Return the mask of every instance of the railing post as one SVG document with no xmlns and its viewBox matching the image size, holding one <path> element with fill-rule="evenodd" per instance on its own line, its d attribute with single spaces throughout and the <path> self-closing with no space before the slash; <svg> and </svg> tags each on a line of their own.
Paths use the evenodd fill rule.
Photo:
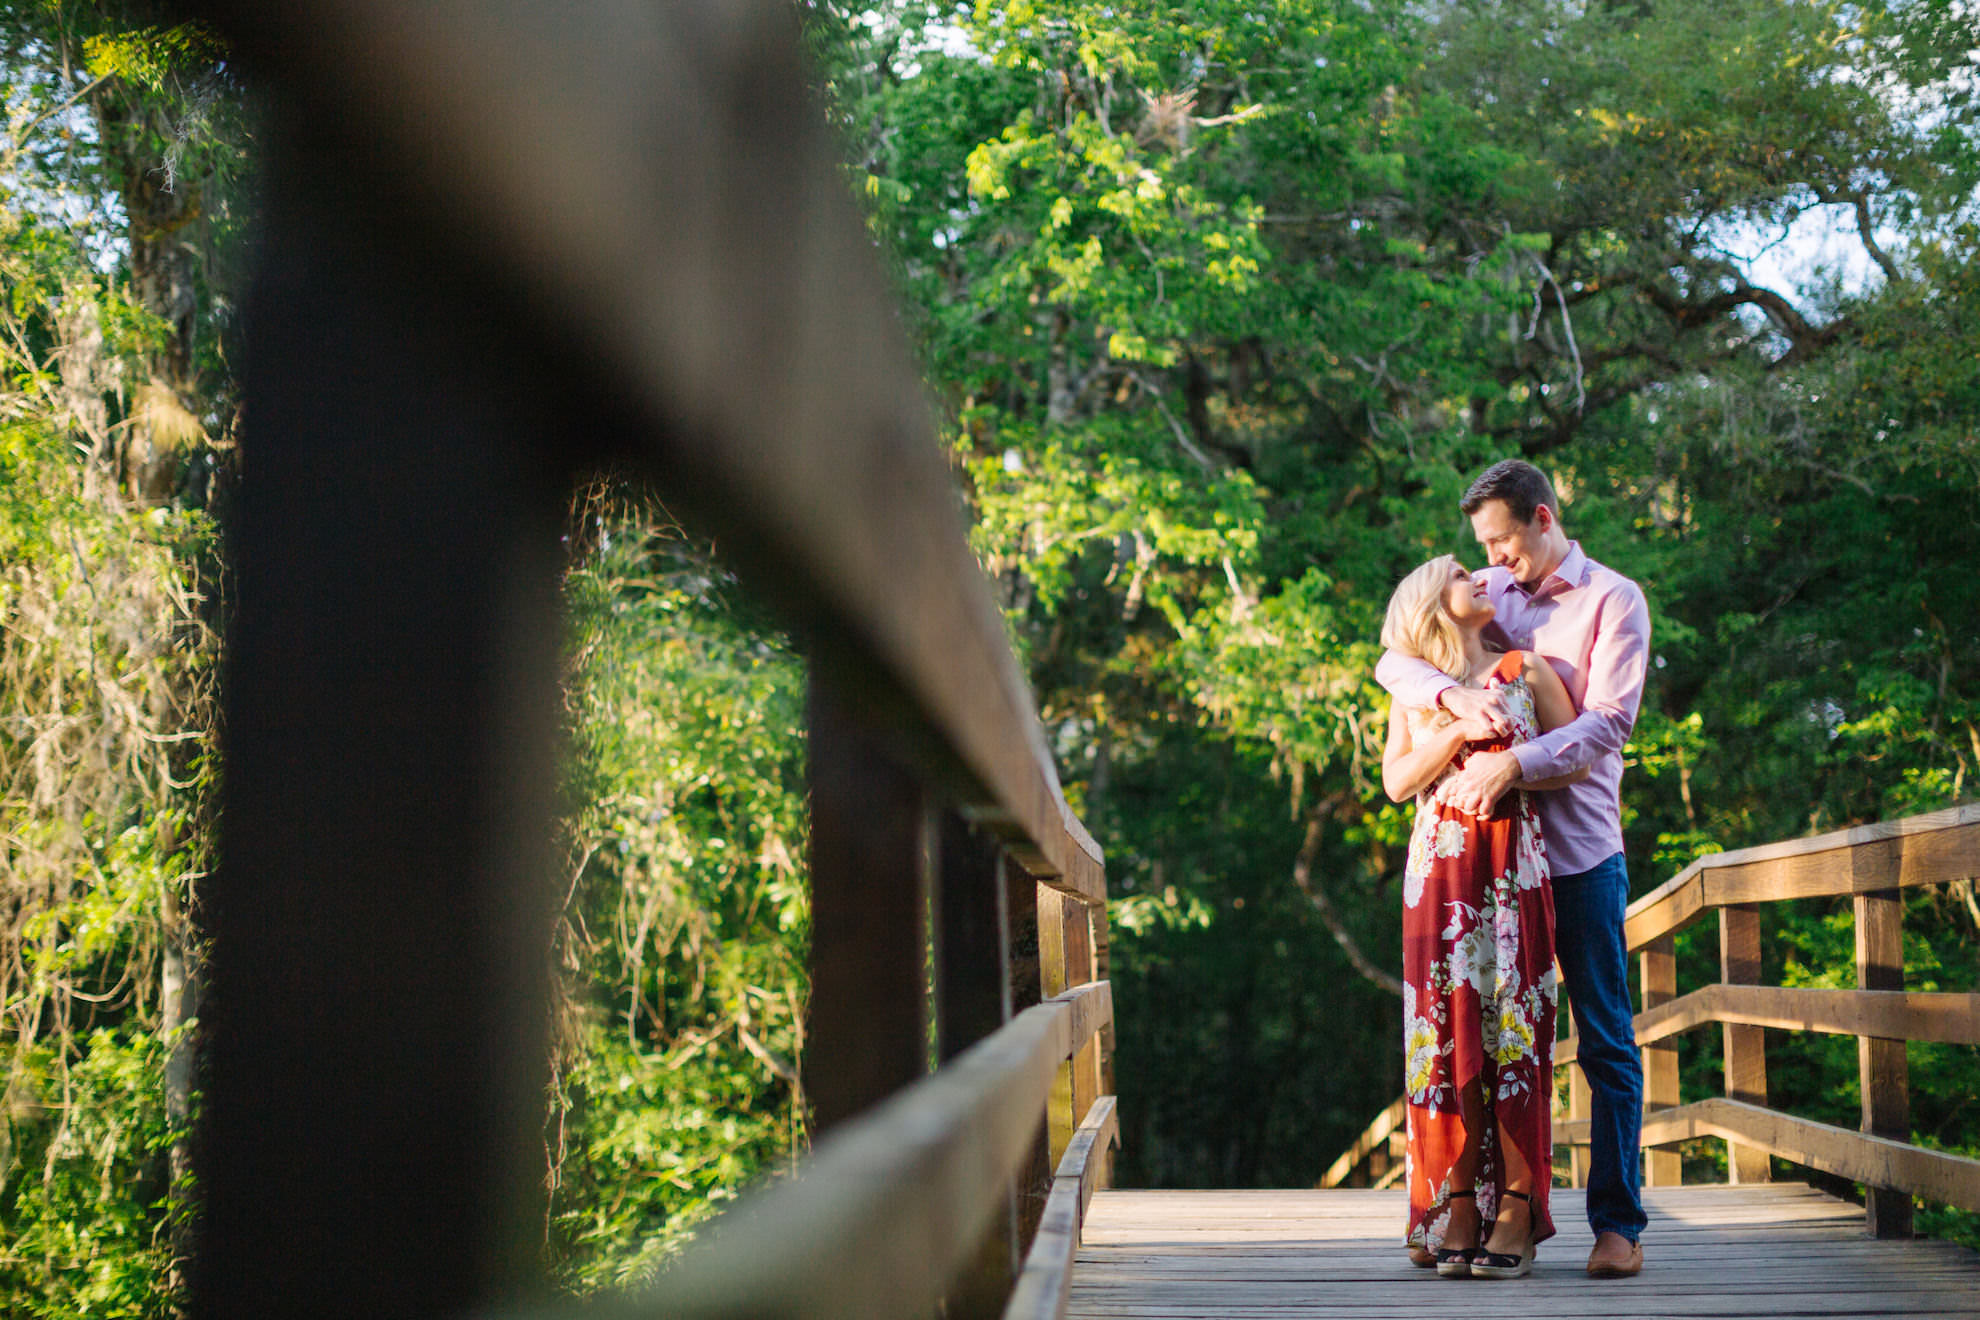
<svg viewBox="0 0 1980 1320">
<path fill-rule="evenodd" d="M 1567 1115 L 1571 1123 L 1585 1123 L 1590 1119 L 1592 1111 L 1591 1092 L 1585 1073 L 1578 1062 L 1569 1066 L 1569 1093 Z M 1569 1144 L 1569 1186 L 1580 1189 L 1587 1185 L 1591 1166 L 1592 1148 L 1585 1140 Z M 1568 1024 L 1569 1038 L 1573 1038 L 1572 1015 L 1564 1004 L 1558 1015 L 1559 1019 Z"/>
<path fill-rule="evenodd" d="M 973 828 L 954 811 L 941 815 L 934 897 L 936 1032 L 938 1058 L 944 1063 L 993 1033 L 1012 1016 L 1010 938 L 1004 857 L 996 839 Z M 1003 1202 L 973 1261 L 959 1277 L 942 1306 L 945 1320 L 999 1316 L 1024 1261 L 1018 1213 L 1020 1200 L 1015 1180 L 1006 1180 Z"/>
<path fill-rule="evenodd" d="M 1042 884 L 1038 890 L 1038 914 L 1040 938 L 1040 962 L 1044 993 L 1050 997 L 1093 980 L 1093 943 L 1087 905 L 1075 896 Z M 1056 1168 L 1078 1125 L 1100 1093 L 1100 1041 L 1097 1035 L 1061 1068 L 1049 1104 L 1048 1115 L 1051 1164 Z"/>
<path fill-rule="evenodd" d="M 1012 1016 L 1009 922 L 1004 860 L 997 840 L 973 828 L 955 812 L 941 815 L 935 895 L 937 1053 L 944 1063 L 998 1028 Z"/>
<path fill-rule="evenodd" d="M 1763 1027 L 1728 1023 L 1722 1026 L 1725 1095 L 1731 1099 L 1764 1106 L 1767 1102 L 1767 1079 Z M 1758 904 L 1738 904 L 1720 908 L 1721 980 L 1726 985 L 1752 985 L 1761 983 L 1760 926 Z M 1770 1160 L 1763 1150 L 1727 1142 L 1728 1178 L 1734 1184 L 1771 1182 Z"/>
<path fill-rule="evenodd" d="M 1040 896 L 1048 891 L 1020 866 L 1005 866 L 1006 908 L 1009 939 L 1008 969 L 1013 1015 L 1039 1004 L 1044 996 L 1043 963 L 1041 944 Z M 1041 1114 L 1029 1157 L 1016 1175 L 1018 1239 L 1021 1257 L 1029 1251 L 1035 1237 L 1051 1187 L 1055 1165 L 1051 1160 L 1049 1125 L 1045 1114 Z"/>
<path fill-rule="evenodd" d="M 1903 1142 L 1911 1141 L 1909 1113 L 1906 1043 L 1901 1039 L 1858 1038 L 1862 1132 Z M 1858 988 L 1865 990 L 1903 990 L 1902 892 L 1892 889 L 1855 894 L 1855 946 Z M 1867 1230 L 1875 1237 L 1908 1238 L 1913 1234 L 1913 1202 L 1907 1192 L 1869 1185 L 1866 1189 Z"/>
<path fill-rule="evenodd" d="M 1110 929 L 1107 906 L 1104 900 L 1088 909 L 1093 941 L 1093 979 L 1102 981 L 1111 980 Z M 1115 1022 L 1111 1018 L 1098 1036 L 1099 1067 L 1098 1090 L 1101 1095 L 1116 1095 L 1114 1063 L 1116 1044 Z M 1105 1147 L 1096 1154 L 1099 1161 L 1096 1185 L 1102 1189 L 1111 1187 L 1114 1162 L 1114 1147 Z"/>
<path fill-rule="evenodd" d="M 472 243 L 455 235 L 442 253 L 410 250 L 412 228 L 378 196 L 361 133 L 279 100 L 269 123 L 260 265 L 249 307 L 243 478 L 233 548 L 239 583 L 228 653 L 224 838 L 206 902 L 214 943 L 198 1171 L 203 1209 L 188 1305 L 195 1316 L 456 1314 L 508 1303 L 534 1288 L 543 1224 L 542 1131 L 553 872 L 561 524 L 569 477 L 551 437 L 567 430 L 568 401 L 554 394 L 532 332 L 442 257 L 467 256 Z"/>
<path fill-rule="evenodd" d="M 1080 983 L 1074 977 L 1077 950 L 1068 947 L 1068 909 L 1078 909 L 1077 901 L 1054 887 L 1041 884 L 1037 890 L 1037 912 L 1041 993 L 1049 999 Z M 1048 1161 L 1055 1169 L 1070 1142 L 1079 1118 L 1074 1060 L 1060 1066 L 1047 1107 Z"/>
<path fill-rule="evenodd" d="M 1680 1101 L 1677 1046 L 1674 1037 L 1642 1049 L 1644 1077 L 1644 1109 L 1646 1117 L 1654 1111 L 1676 1107 Z M 1640 954 L 1642 1009 L 1646 1011 L 1676 998 L 1675 937 L 1667 935 L 1649 943 Z M 1680 1185 L 1681 1179 L 1681 1154 L 1674 1148 L 1645 1148 L 1644 1184 L 1651 1187 Z"/>
<path fill-rule="evenodd" d="M 1061 910 L 1067 925 L 1066 946 L 1068 954 L 1068 988 L 1091 983 L 1096 980 L 1091 907 L 1086 902 L 1068 897 Z M 1102 1094 L 1101 1038 L 1097 1031 L 1070 1062 L 1072 1070 L 1074 1127 L 1084 1121 L 1092 1106 Z"/>
<path fill-rule="evenodd" d="M 820 1134 L 926 1074 L 928 1061 L 926 1018 L 926 899 L 930 844 L 923 790 L 858 719 L 829 679 L 814 672 L 809 689 L 809 768 L 811 799 L 812 938 L 810 998 L 802 1077 Z"/>
</svg>

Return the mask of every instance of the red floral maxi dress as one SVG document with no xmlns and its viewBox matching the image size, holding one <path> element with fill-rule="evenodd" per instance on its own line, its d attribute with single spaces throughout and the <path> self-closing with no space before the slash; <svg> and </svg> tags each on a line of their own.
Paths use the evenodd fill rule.
<svg viewBox="0 0 1980 1320">
<path fill-rule="evenodd" d="M 1487 1114 L 1475 1187 L 1481 1221 L 1489 1226 L 1496 1214 L 1503 1177 L 1498 1129 L 1503 1128 L 1533 1171 L 1533 1222 L 1536 1243 L 1554 1234 L 1547 1200 L 1553 1160 L 1549 1106 L 1557 992 L 1552 894 L 1540 823 L 1526 793 L 1509 791 L 1486 819 L 1434 803 L 1427 788 L 1418 798 L 1405 874 L 1403 932 L 1409 1243 L 1433 1249 L 1441 1245 L 1449 1213 L 1450 1176 L 1465 1139 L 1458 1095 L 1469 1084 L 1480 1081 Z M 1523 654 L 1510 652 L 1494 667 L 1487 685 L 1502 686 L 1514 728 L 1509 738 L 1467 743 L 1438 780 L 1452 774 L 1474 752 L 1497 751 L 1540 736 L 1534 698 L 1522 675 Z M 1431 731 L 1434 712 L 1414 708 L 1406 712 L 1413 739 Z"/>
</svg>

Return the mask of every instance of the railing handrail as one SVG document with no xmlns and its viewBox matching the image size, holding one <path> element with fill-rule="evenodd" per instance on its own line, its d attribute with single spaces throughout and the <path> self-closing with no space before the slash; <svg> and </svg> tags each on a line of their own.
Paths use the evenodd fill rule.
<svg viewBox="0 0 1980 1320">
<path fill-rule="evenodd" d="M 1078 1126 L 1057 1169 L 1034 1242 L 1003 1316 L 1003 1320 L 1059 1320 L 1068 1302 L 1072 1269 L 1087 1208 L 1097 1185 L 1106 1147 L 1118 1140 L 1118 1114 L 1114 1096 L 1099 1098 Z"/>
<path fill-rule="evenodd" d="M 1636 1015 L 1636 1042 L 1645 1046 L 1694 1029 L 1715 1024 L 1753 1026 L 1782 1030 L 1953 1044 L 1980 1044 L 1980 994 L 1832 989 L 1712 983 Z M 1555 1066 L 1575 1061 L 1574 1037 L 1556 1042 Z"/>
<path fill-rule="evenodd" d="M 1863 893 L 1973 878 L 1975 850 L 1972 840 L 1980 837 L 1980 801 L 1895 820 L 1862 825 L 1818 835 L 1701 856 L 1668 881 L 1628 905 L 1624 930 L 1630 952 L 1637 952 L 1661 936 L 1676 933 L 1716 909 L 1735 904 Z M 1848 867 L 1834 865 L 1841 853 L 1851 857 Z"/>
<path fill-rule="evenodd" d="M 795 1177 L 751 1194 L 710 1242 L 693 1248 L 650 1294 L 624 1299 L 622 1314 L 690 1318 L 743 1315 L 834 1317 L 924 1316 L 981 1240 L 1008 1182 L 1027 1153 L 1058 1068 L 1112 1019 L 1111 989 L 1105 981 L 1083 985 L 1028 1009 L 941 1069 L 824 1137 Z"/>
</svg>

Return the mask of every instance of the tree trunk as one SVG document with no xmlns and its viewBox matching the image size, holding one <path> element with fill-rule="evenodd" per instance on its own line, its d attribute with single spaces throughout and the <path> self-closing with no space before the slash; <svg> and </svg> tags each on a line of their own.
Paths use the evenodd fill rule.
<svg viewBox="0 0 1980 1320">
<path fill-rule="evenodd" d="M 147 363 L 149 378 L 132 394 L 132 425 L 123 429 L 109 459 L 131 501 L 140 505 L 163 503 L 175 488 L 181 452 L 202 433 L 197 416 L 193 350 L 198 302 L 198 253 L 185 231 L 204 214 L 200 184 L 180 174 L 171 149 L 177 131 L 153 98 L 112 78 L 91 99 L 106 159 L 113 164 L 127 218 L 131 287 L 141 307 L 162 321 L 166 331 Z"/>
</svg>

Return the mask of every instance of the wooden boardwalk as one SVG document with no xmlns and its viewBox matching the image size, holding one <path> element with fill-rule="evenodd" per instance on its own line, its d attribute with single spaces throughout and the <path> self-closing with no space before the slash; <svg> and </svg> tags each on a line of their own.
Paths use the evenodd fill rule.
<svg viewBox="0 0 1980 1320">
<path fill-rule="evenodd" d="M 1449 1280 L 1408 1264 L 1399 1237 L 1406 1201 L 1400 1191 L 1333 1190 L 1164 1192 L 1102 1191 L 1092 1201 L 1075 1267 L 1067 1316 L 1099 1320 L 1158 1316 L 1169 1320 L 1319 1317 L 1563 1320 L 1568 1317 L 1980 1316 L 1980 1255 L 1937 1240 L 1881 1241 L 1864 1236 L 1864 1210 L 1797 1183 L 1647 1189 L 1646 1268 L 1633 1280 L 1590 1280 L 1582 1271 L 1592 1238 L 1583 1220 L 1583 1192 L 1557 1188 L 1553 1194 L 1558 1235 L 1540 1248 L 1532 1277 L 1515 1281 Z"/>
</svg>

